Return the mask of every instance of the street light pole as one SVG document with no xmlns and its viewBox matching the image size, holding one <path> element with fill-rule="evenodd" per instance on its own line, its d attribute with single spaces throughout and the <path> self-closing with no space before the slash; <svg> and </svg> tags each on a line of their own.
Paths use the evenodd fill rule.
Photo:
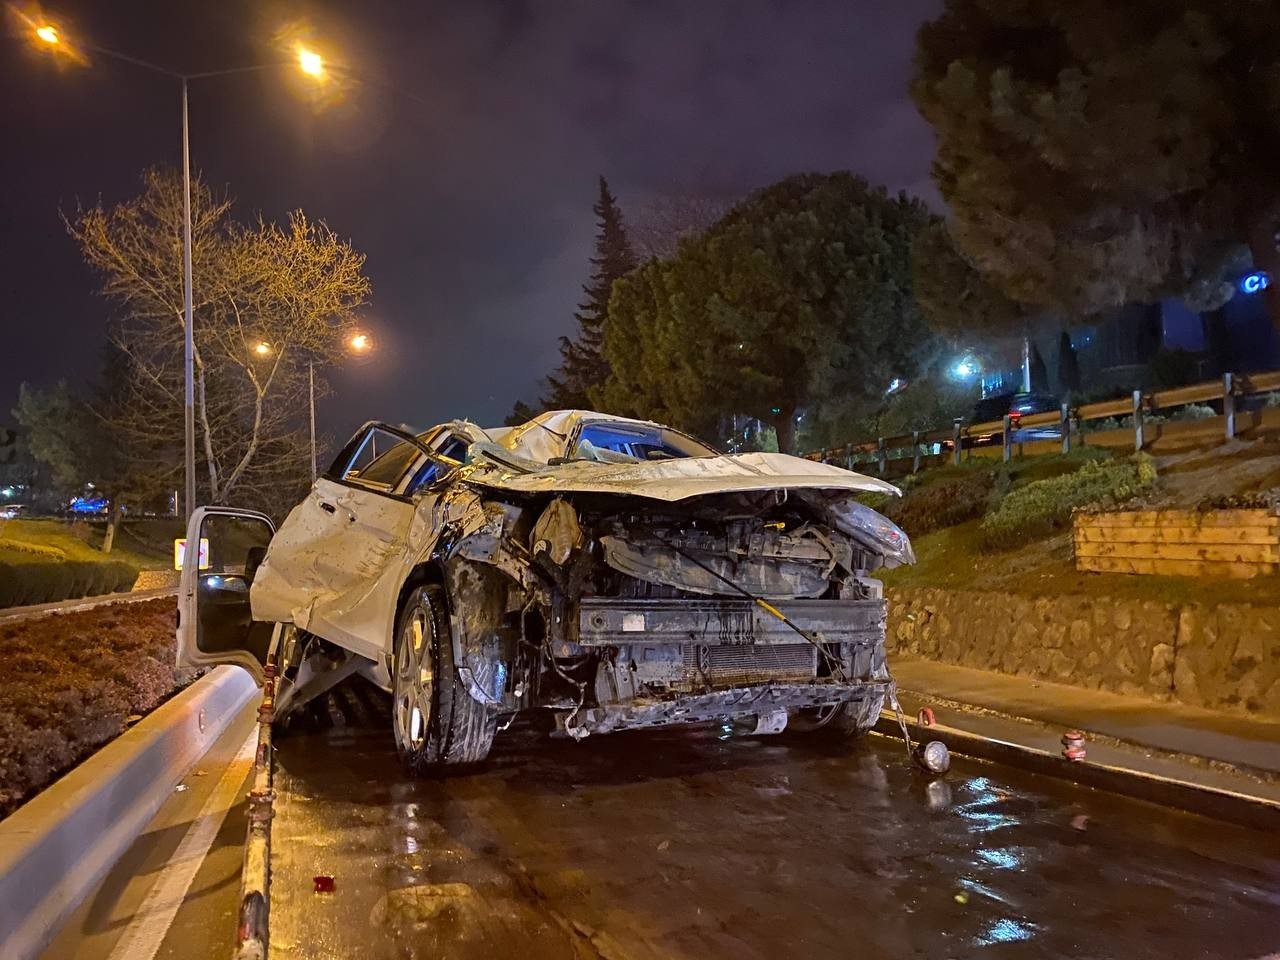
<svg viewBox="0 0 1280 960">
<path fill-rule="evenodd" d="M 184 76 L 181 81 L 182 105 L 182 150 L 184 195 L 183 201 L 184 319 L 184 415 L 185 485 L 184 514 L 188 522 L 195 508 L 196 497 L 195 456 L 194 364 L 192 239 L 188 106 L 188 79 Z"/>
<path fill-rule="evenodd" d="M 192 235 L 189 134 L 188 82 L 193 79 L 220 77 L 260 71 L 286 65 L 282 62 L 187 74 L 177 72 L 129 55 L 84 41 L 78 41 L 76 46 L 180 81 L 182 113 L 183 234 L 184 414 L 184 464 L 185 482 L 183 511 L 188 522 L 195 508 L 196 494 L 195 438 Z M 325 77 L 326 67 L 321 55 L 298 45 L 298 64 L 303 72 L 317 79 Z M 51 24 L 38 24 L 29 22 L 36 38 L 47 47 L 67 49 L 65 41 L 58 28 Z M 314 406 L 313 402 L 313 476 L 315 472 L 314 439 Z"/>
<path fill-rule="evenodd" d="M 315 424 L 315 400 L 314 377 L 314 361 L 308 363 L 309 377 L 309 409 L 311 477 L 314 483 L 317 476 L 316 433 Z"/>
</svg>

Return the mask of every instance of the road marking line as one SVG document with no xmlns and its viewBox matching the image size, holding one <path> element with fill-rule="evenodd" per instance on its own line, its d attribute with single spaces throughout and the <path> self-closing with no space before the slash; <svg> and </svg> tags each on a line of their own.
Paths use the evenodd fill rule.
<svg viewBox="0 0 1280 960">
<path fill-rule="evenodd" d="M 109 960 L 152 960 L 170 927 L 227 814 L 240 801 L 240 789 L 249 773 L 255 755 L 258 733 L 255 725 L 211 793 L 109 956 Z"/>
</svg>

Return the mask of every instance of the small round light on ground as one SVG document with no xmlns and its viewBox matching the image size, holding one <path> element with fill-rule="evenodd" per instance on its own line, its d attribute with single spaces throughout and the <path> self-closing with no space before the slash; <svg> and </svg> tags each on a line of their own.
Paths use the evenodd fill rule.
<svg viewBox="0 0 1280 960">
<path fill-rule="evenodd" d="M 936 740 L 927 742 L 916 749 L 913 759 L 926 771 L 933 774 L 941 774 L 946 772 L 950 765 L 950 758 L 948 748 L 941 742 Z"/>
</svg>

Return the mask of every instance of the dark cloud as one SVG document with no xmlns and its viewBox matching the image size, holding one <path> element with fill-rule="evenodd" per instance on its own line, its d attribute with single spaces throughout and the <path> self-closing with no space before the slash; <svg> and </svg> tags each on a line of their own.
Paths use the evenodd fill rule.
<svg viewBox="0 0 1280 960">
<path fill-rule="evenodd" d="M 382 350 L 377 360 L 338 374 L 321 418 L 336 433 L 372 415 L 421 425 L 456 415 L 497 421 L 518 397 L 532 398 L 556 355 L 555 338 L 569 330 L 594 232 L 590 208 L 596 174 L 606 173 L 625 206 L 665 192 L 738 195 L 795 171 L 849 168 L 890 187 L 937 198 L 927 178 L 933 140 L 905 93 L 915 28 L 941 4 L 936 0 L 808 2 L 614 2 L 333 3 L 294 8 L 251 3 L 80 3 L 62 8 L 69 26 L 91 33 L 98 42 L 186 71 L 275 57 L 267 41 L 284 21 L 308 30 L 369 79 L 323 110 L 309 104 L 295 79 L 269 75 L 204 81 L 192 89 L 192 156 L 210 182 L 229 185 L 242 215 L 279 216 L 294 206 L 322 218 L 367 254 Z M 105 308 L 59 224 L 56 212 L 82 198 L 129 196 L 143 165 L 178 161 L 177 89 L 165 80 L 97 59 L 92 69 L 58 70 L 12 42 L 0 62 L 0 127 L 11 132 L 0 162 L 4 183 L 0 220 L 4 337 L 0 344 L 0 403 L 10 404 L 20 382 L 94 376 Z"/>
</svg>

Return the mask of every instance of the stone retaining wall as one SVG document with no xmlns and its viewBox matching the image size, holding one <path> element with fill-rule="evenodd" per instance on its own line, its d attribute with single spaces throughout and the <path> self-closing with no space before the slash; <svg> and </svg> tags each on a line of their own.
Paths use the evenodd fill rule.
<svg viewBox="0 0 1280 960">
<path fill-rule="evenodd" d="M 1173 605 L 1150 601 L 1065 596 L 1034 597 L 1000 593 L 951 591 L 931 588 L 885 589 L 889 607 L 888 650 L 955 664 L 1098 689 L 1178 701 L 1196 706 L 1280 717 L 1280 608 L 1245 604 Z"/>
</svg>

